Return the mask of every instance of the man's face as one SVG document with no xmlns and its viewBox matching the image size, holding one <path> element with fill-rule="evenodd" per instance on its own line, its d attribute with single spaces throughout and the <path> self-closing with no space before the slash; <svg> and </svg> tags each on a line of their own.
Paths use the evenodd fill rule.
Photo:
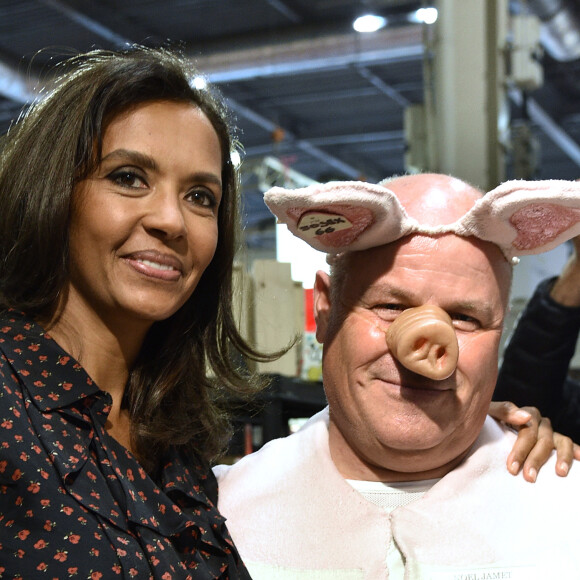
<svg viewBox="0 0 580 580">
<path fill-rule="evenodd" d="M 496 380 L 498 348 L 509 291 L 510 267 L 494 245 L 453 235 L 434 237 L 415 235 L 391 244 L 352 254 L 347 260 L 346 278 L 333 303 L 330 296 L 327 277 L 321 273 L 317 278 L 315 302 L 319 340 L 324 344 L 323 377 L 330 408 L 330 446 L 333 459 L 343 476 L 354 479 L 411 480 L 441 476 L 462 459 L 477 436 L 484 421 Z M 390 353 L 385 336 L 390 324 L 402 310 L 426 304 L 439 306 L 452 317 L 459 344 L 459 356 L 456 371 L 445 380 L 436 381 L 407 370 Z"/>
</svg>

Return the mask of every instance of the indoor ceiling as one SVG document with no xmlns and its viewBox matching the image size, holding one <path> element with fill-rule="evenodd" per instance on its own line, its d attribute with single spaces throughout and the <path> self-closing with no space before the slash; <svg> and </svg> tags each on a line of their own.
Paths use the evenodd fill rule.
<svg viewBox="0 0 580 580">
<path fill-rule="evenodd" d="M 178 45 L 221 90 L 234 113 L 244 151 L 243 188 L 248 246 L 267 248 L 273 247 L 273 219 L 262 202 L 262 188 L 273 182 L 362 178 L 373 181 L 405 171 L 403 114 L 407 105 L 423 102 L 422 27 L 406 17 L 425 3 L 405 0 L 126 0 L 0 0 L 0 128 L 3 132 L 34 93 L 34 87 L 53 64 L 75 52 L 96 48 L 117 48 L 129 43 Z M 512 108 L 513 118 L 526 121 L 541 145 L 536 178 L 575 178 L 580 174 L 580 52 L 559 60 L 546 51 L 540 57 L 544 69 L 545 83 Z M 389 19 L 388 27 L 366 37 L 351 30 L 352 19 L 371 6 Z M 530 0 L 530 4 L 564 6 L 573 25 L 576 0 Z M 512 2 L 512 10 L 521 10 L 521 2 Z"/>
</svg>

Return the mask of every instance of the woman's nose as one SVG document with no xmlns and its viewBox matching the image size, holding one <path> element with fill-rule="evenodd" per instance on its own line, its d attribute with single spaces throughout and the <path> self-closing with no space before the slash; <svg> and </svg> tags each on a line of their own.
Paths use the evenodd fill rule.
<svg viewBox="0 0 580 580">
<path fill-rule="evenodd" d="M 166 186 L 162 191 L 160 187 L 151 198 L 150 197 L 146 215 L 144 219 L 144 224 L 147 229 L 158 232 L 170 239 L 177 238 L 186 234 L 186 225 L 179 195 L 170 188 Z"/>
<path fill-rule="evenodd" d="M 388 346 L 393 355 L 403 366 L 416 373 L 435 380 L 443 380 L 449 377 L 455 370 L 458 358 L 458 344 L 456 334 L 450 317 L 445 311 L 435 305 L 424 305 L 419 307 L 405 309 L 393 322 L 386 333 L 386 338 Z"/>
</svg>

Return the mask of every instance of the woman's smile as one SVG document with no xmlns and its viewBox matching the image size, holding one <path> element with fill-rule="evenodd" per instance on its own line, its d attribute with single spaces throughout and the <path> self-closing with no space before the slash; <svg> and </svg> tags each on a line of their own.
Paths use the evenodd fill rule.
<svg viewBox="0 0 580 580">
<path fill-rule="evenodd" d="M 199 109 L 192 104 L 159 101 L 143 104 L 113 119 L 105 130 L 101 163 L 94 173 L 78 185 L 75 194 L 70 238 L 71 254 L 70 296 L 77 295 L 80 299 L 69 302 L 75 308 L 89 309 L 117 324 L 126 324 L 129 319 L 148 325 L 173 315 L 192 295 L 203 273 L 213 258 L 218 238 L 217 216 L 221 197 L 221 176 L 222 158 L 219 140 L 211 123 Z M 76 312 L 77 317 L 84 317 L 84 312 Z"/>
<path fill-rule="evenodd" d="M 183 276 L 183 267 L 180 261 L 175 257 L 150 250 L 132 253 L 123 258 L 130 266 L 143 275 L 156 279 L 168 281 L 177 281 Z"/>
</svg>

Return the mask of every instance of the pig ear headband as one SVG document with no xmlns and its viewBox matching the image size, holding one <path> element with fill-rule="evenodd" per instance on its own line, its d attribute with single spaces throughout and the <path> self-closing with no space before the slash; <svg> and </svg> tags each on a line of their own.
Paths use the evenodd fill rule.
<svg viewBox="0 0 580 580">
<path fill-rule="evenodd" d="M 453 223 L 437 226 L 427 226 L 408 216 L 395 194 L 385 186 L 356 181 L 330 182 L 293 190 L 275 187 L 266 192 L 263 200 L 280 223 L 285 223 L 291 232 L 318 250 L 331 254 L 360 250 L 389 243 L 412 233 L 432 235 L 448 233 L 464 236 L 472 236 L 497 244 L 510 263 L 517 263 L 517 256 L 546 252 L 580 233 L 580 182 L 559 180 L 529 181 L 514 180 L 505 182 L 479 199 L 466 214 Z"/>
</svg>

